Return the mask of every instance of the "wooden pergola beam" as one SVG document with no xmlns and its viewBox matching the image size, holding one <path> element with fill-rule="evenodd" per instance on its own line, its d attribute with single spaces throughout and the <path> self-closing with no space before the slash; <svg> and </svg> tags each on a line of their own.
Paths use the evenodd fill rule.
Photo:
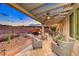
<svg viewBox="0 0 79 59">
<path fill-rule="evenodd" d="M 55 6 L 51 6 L 50 8 L 50 6 L 40 10 L 38 10 L 34 13 L 35 15 L 43 13 L 47 11 L 55 9 L 59 7 L 62 7 L 68 4 L 69 3 L 65 4 L 58 4 Z M 38 13 L 38 11 L 39 11 L 39 12 Z"/>
<path fill-rule="evenodd" d="M 57 11 L 53 13 L 56 14 L 54 13 L 59 14 L 56 16 L 60 16 L 64 15 L 64 16 L 68 14 L 68 13 L 70 13 L 65 11 L 72 10 L 74 8 L 72 7 L 67 7 L 69 8 L 65 8 L 64 10 Z M 43 16 L 45 15 L 41 16 L 41 17 L 45 17 Z M 51 16 L 54 17 L 54 16 L 55 15 Z M 64 13 L 61 13 L 62 12 Z M 40 17 L 39 16 L 39 18 L 40 18 Z"/>
<path fill-rule="evenodd" d="M 42 21 L 35 16 L 26 10 L 21 7 L 17 4 L 11 3 L 7 3 L 7 5 L 11 6 L 11 7 L 16 9 L 17 10 L 18 10 L 26 15 L 27 15 L 34 19 L 35 20 L 39 21 L 40 22 Z"/>
<path fill-rule="evenodd" d="M 34 6 L 31 8 L 30 7 L 30 11 L 34 10 L 34 9 L 38 8 L 46 3 L 38 3 L 38 4 Z"/>
<path fill-rule="evenodd" d="M 65 9 L 60 12 L 63 12 L 68 11 L 73 9 L 73 7 L 67 7 L 69 8 L 65 8 Z"/>
</svg>

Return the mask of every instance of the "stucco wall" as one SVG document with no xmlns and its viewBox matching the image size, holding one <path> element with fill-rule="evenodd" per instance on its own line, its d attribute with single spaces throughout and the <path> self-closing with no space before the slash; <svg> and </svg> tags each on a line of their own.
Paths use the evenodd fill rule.
<svg viewBox="0 0 79 59">
<path fill-rule="evenodd" d="M 66 39 L 67 40 L 69 39 L 67 37 L 71 36 L 69 35 L 70 33 L 69 21 L 69 17 L 68 17 L 64 19 L 63 22 L 63 34 L 67 36 Z M 79 48 L 79 41 L 74 38 L 75 39 L 75 43 L 73 47 L 73 55 L 77 55 L 75 56 L 79 55 L 78 50 L 79 52 L 78 48 L 79 50 L 78 46 Z"/>
</svg>

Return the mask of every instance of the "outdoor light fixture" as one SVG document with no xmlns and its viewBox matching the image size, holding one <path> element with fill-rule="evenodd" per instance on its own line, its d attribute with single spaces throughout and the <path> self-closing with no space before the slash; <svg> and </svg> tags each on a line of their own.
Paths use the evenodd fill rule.
<svg viewBox="0 0 79 59">
<path fill-rule="evenodd" d="M 52 17 L 48 16 L 47 19 L 50 19 Z"/>
</svg>

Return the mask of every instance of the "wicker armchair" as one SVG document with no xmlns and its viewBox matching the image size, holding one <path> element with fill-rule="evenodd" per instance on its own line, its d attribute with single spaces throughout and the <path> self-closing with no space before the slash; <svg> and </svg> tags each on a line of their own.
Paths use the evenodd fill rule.
<svg viewBox="0 0 79 59">
<path fill-rule="evenodd" d="M 35 37 L 35 39 L 33 36 L 32 43 L 33 49 L 42 48 L 42 41 L 40 39 Z"/>
</svg>

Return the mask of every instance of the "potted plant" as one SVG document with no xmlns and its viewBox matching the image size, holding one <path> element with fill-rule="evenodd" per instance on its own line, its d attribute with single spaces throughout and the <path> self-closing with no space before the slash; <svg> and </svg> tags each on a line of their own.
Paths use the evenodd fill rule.
<svg viewBox="0 0 79 59">
<path fill-rule="evenodd" d="M 52 27 L 51 29 L 54 33 L 56 31 L 56 27 Z"/>
</svg>

